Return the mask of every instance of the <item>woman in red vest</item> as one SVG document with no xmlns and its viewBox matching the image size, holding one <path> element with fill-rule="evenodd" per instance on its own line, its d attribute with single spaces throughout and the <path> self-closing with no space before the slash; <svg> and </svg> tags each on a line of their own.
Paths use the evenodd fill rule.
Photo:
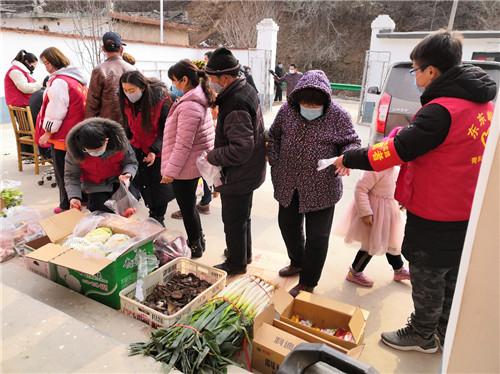
<svg viewBox="0 0 500 374">
<path fill-rule="evenodd" d="M 59 189 L 60 204 L 53 210 L 56 214 L 69 209 L 70 205 L 64 184 L 64 172 L 66 149 L 65 139 L 68 133 L 75 125 L 83 120 L 85 116 L 85 104 L 88 89 L 86 85 L 87 81 L 78 68 L 70 66 L 70 61 L 60 50 L 54 47 L 49 47 L 42 52 L 40 57 L 50 75 L 47 88 L 44 93 L 44 98 L 37 122 L 37 128 L 39 132 L 38 145 L 43 146 L 50 142 L 56 179 Z"/>
<path fill-rule="evenodd" d="M 161 184 L 161 153 L 163 138 L 164 125 L 172 103 L 166 87 L 161 81 L 153 78 L 146 78 L 140 71 L 126 71 L 120 78 L 119 93 L 119 99 L 130 141 L 135 152 L 139 167 L 134 183 L 138 186 L 146 205 L 149 209 L 149 215 L 163 225 L 168 202 L 174 198 L 173 190 L 171 185 Z"/>
<path fill-rule="evenodd" d="M 414 78 L 415 85 L 422 93 L 420 100 L 423 105 L 407 126 L 398 132 L 396 136 L 370 147 L 347 151 L 334 162 L 339 172 L 344 173 L 349 168 L 380 171 L 402 163 L 394 196 L 407 210 L 407 218 L 402 248 L 402 253 L 409 262 L 414 310 L 406 326 L 396 331 L 382 333 L 381 338 L 384 343 L 396 349 L 433 353 L 444 343 L 463 248 L 473 200 L 483 154 L 493 114 L 493 103 L 497 90 L 496 84 L 482 69 L 469 65 L 462 65 L 462 44 L 460 35 L 443 28 L 430 34 L 416 45 L 410 55 L 414 68 L 409 72 Z"/>
<path fill-rule="evenodd" d="M 120 182 L 130 185 L 130 191 L 136 198 L 140 197 L 136 188 L 129 183 L 137 171 L 137 161 L 133 150 L 127 138 L 125 131 L 121 125 L 114 121 L 108 119 L 95 117 L 81 122 L 72 128 L 67 135 L 66 142 L 68 151 L 66 154 L 64 175 L 65 185 L 71 208 L 81 209 L 82 191 L 86 193 L 88 198 L 87 208 L 91 211 L 101 211 L 112 212 L 104 204 L 119 187 Z"/>
<path fill-rule="evenodd" d="M 4 83 L 6 104 L 19 107 L 23 107 L 27 106 L 32 93 L 38 90 L 42 87 L 42 83 L 37 81 L 31 76 L 38 62 L 37 56 L 22 49 L 16 56 L 12 62 L 12 66 L 8 70 L 5 76 Z"/>
</svg>

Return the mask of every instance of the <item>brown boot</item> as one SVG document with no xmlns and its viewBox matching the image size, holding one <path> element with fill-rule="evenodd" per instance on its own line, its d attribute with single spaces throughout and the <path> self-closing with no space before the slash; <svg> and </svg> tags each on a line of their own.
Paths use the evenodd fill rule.
<svg viewBox="0 0 500 374">
<path fill-rule="evenodd" d="M 279 271 L 279 275 L 282 277 L 289 277 L 300 273 L 301 269 L 302 268 L 291 266 L 292 265 L 284 267 L 280 270 Z"/>
<path fill-rule="evenodd" d="M 205 205 L 201 205 L 199 202 L 197 205 L 196 203 L 196 209 L 199 213 L 207 215 L 210 214 L 210 204 Z"/>
<path fill-rule="evenodd" d="M 178 219 L 183 219 L 182 213 L 179 209 L 178 211 L 176 211 L 171 214 L 171 218 Z"/>
<path fill-rule="evenodd" d="M 291 294 L 294 298 L 301 292 L 299 291 L 304 291 L 308 292 L 313 293 L 314 287 L 310 287 L 299 283 L 289 291 L 290 296 Z"/>
</svg>

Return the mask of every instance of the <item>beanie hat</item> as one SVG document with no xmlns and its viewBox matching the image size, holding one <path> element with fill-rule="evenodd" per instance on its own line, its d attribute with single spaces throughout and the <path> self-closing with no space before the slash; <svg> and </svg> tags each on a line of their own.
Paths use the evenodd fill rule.
<svg viewBox="0 0 500 374">
<path fill-rule="evenodd" d="M 205 70 L 207 74 L 214 75 L 230 74 L 239 70 L 240 66 L 239 62 L 234 56 L 231 51 L 226 48 L 222 47 L 215 50 L 209 60 L 206 66 Z"/>
</svg>

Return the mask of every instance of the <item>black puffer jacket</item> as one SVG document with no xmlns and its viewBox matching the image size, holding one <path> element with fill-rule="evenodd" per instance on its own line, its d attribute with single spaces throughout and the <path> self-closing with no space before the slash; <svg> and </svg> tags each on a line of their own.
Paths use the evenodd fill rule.
<svg viewBox="0 0 500 374">
<path fill-rule="evenodd" d="M 229 194 L 246 194 L 258 188 L 265 181 L 266 167 L 266 153 L 263 116 L 257 94 L 254 88 L 248 84 L 244 78 L 238 78 L 217 97 L 216 103 L 219 107 L 214 149 L 208 153 L 208 161 L 213 165 L 222 166 L 223 184 L 215 189 L 219 192 Z"/>
</svg>

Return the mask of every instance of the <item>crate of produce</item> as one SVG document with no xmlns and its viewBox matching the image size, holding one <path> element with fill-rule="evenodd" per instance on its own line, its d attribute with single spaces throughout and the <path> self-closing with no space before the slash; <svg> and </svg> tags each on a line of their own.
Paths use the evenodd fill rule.
<svg viewBox="0 0 500 374">
<path fill-rule="evenodd" d="M 147 276 L 143 280 L 143 294 L 145 301 L 158 284 L 166 284 L 178 271 L 182 274 L 192 273 L 197 277 L 212 284 L 211 286 L 202 292 L 181 309 L 170 315 L 165 314 L 143 304 L 135 298 L 137 282 L 120 291 L 121 307 L 122 312 L 146 323 L 154 328 L 170 326 L 182 316 L 197 308 L 223 290 L 226 284 L 227 272 L 205 265 L 201 264 L 186 258 L 180 257 L 166 264 Z"/>
</svg>

